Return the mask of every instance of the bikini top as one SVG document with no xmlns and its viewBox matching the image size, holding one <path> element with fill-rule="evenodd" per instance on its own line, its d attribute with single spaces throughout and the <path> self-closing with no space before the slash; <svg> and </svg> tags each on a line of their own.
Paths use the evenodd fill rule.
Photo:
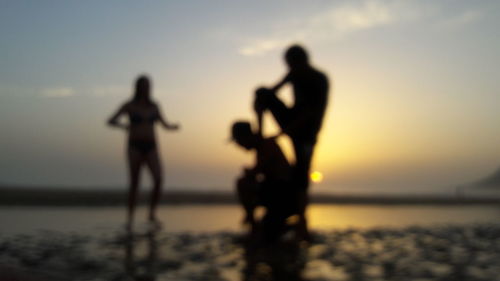
<svg viewBox="0 0 500 281">
<path fill-rule="evenodd" d="M 158 118 L 158 114 L 156 113 L 154 113 L 148 116 L 144 116 L 140 114 L 136 113 L 130 113 L 130 122 L 133 124 L 137 124 L 146 123 L 153 124 Z"/>
</svg>

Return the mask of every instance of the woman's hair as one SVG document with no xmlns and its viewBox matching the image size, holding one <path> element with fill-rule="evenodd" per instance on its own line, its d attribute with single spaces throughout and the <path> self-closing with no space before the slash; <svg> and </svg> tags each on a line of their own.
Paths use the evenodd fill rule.
<svg viewBox="0 0 500 281">
<path fill-rule="evenodd" d="M 135 83 L 135 90 L 133 98 L 133 102 L 135 102 L 144 101 L 148 103 L 152 103 L 150 95 L 151 84 L 150 79 L 149 77 L 145 75 L 140 75 L 137 79 Z"/>
</svg>

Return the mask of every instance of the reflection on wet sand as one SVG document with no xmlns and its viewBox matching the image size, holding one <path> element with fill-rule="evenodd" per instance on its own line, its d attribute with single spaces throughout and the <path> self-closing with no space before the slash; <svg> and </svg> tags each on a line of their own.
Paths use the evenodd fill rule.
<svg viewBox="0 0 500 281">
<path fill-rule="evenodd" d="M 124 281 L 137 280 L 174 281 L 185 280 L 202 281 L 266 281 L 379 280 L 496 280 L 500 272 L 500 246 L 498 239 L 500 232 L 500 224 L 476 224 L 427 227 L 349 229 L 313 233 L 313 241 L 306 247 L 290 242 L 282 241 L 258 248 L 247 242 L 240 234 L 232 232 L 194 233 L 137 232 L 132 235 L 123 232 L 106 234 L 102 236 L 55 232 L 41 232 L 35 235 L 18 235 L 0 238 L 0 280 L 98 281 L 103 280 Z"/>
<path fill-rule="evenodd" d="M 267 280 L 286 281 L 304 281 L 302 272 L 306 264 L 307 258 L 307 249 L 304 244 L 302 246 L 298 243 L 291 241 L 271 244 L 266 247 L 255 247 L 255 245 L 249 241 L 244 243 L 245 249 L 245 266 L 242 272 L 242 281 Z"/>
<path fill-rule="evenodd" d="M 153 231 L 148 231 L 143 237 L 135 236 L 133 232 L 128 232 L 124 243 L 125 247 L 124 263 L 125 267 L 125 271 L 129 277 L 135 280 L 153 281 L 156 280 L 157 270 L 157 263 L 158 257 L 156 235 L 157 237 L 157 232 Z M 136 254 L 138 243 L 146 243 L 145 247 L 146 252 L 143 254 L 143 258 L 138 257 L 137 252 Z"/>
</svg>

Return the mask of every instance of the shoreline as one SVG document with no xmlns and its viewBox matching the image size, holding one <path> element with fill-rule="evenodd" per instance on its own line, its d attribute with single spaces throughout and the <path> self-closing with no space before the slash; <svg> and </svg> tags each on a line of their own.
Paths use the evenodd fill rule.
<svg viewBox="0 0 500 281">
<path fill-rule="evenodd" d="M 0 206 L 59 206 L 63 207 L 72 206 L 120 206 L 125 204 L 127 194 L 125 190 L 101 189 L 103 190 L 78 188 L 73 189 L 21 187 L 0 187 Z M 323 204 L 349 204 L 372 205 L 500 205 L 500 197 L 475 197 L 435 195 L 381 195 L 377 194 L 355 195 L 311 194 L 310 203 Z M 214 204 L 231 205 L 239 203 L 234 192 L 222 191 L 164 191 L 159 204 L 183 205 L 194 204 L 210 205 Z M 147 204 L 149 192 L 140 192 L 138 200 L 138 204 Z"/>
</svg>

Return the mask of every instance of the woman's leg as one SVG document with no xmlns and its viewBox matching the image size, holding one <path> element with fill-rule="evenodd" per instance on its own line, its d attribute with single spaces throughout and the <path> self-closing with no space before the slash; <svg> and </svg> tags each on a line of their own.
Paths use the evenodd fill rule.
<svg viewBox="0 0 500 281">
<path fill-rule="evenodd" d="M 156 209 L 161 196 L 162 183 L 163 179 L 163 175 L 161 164 L 157 150 L 156 149 L 148 153 L 146 161 L 151 173 L 153 180 L 154 184 L 152 192 L 150 201 L 149 216 L 149 221 L 158 221 L 156 217 Z"/>
<path fill-rule="evenodd" d="M 128 153 L 129 175 L 129 183 L 128 202 L 127 221 L 128 229 L 132 227 L 137 197 L 138 188 L 140 176 L 140 170 L 142 162 L 142 157 L 141 153 L 134 150 L 129 149 Z"/>
</svg>

